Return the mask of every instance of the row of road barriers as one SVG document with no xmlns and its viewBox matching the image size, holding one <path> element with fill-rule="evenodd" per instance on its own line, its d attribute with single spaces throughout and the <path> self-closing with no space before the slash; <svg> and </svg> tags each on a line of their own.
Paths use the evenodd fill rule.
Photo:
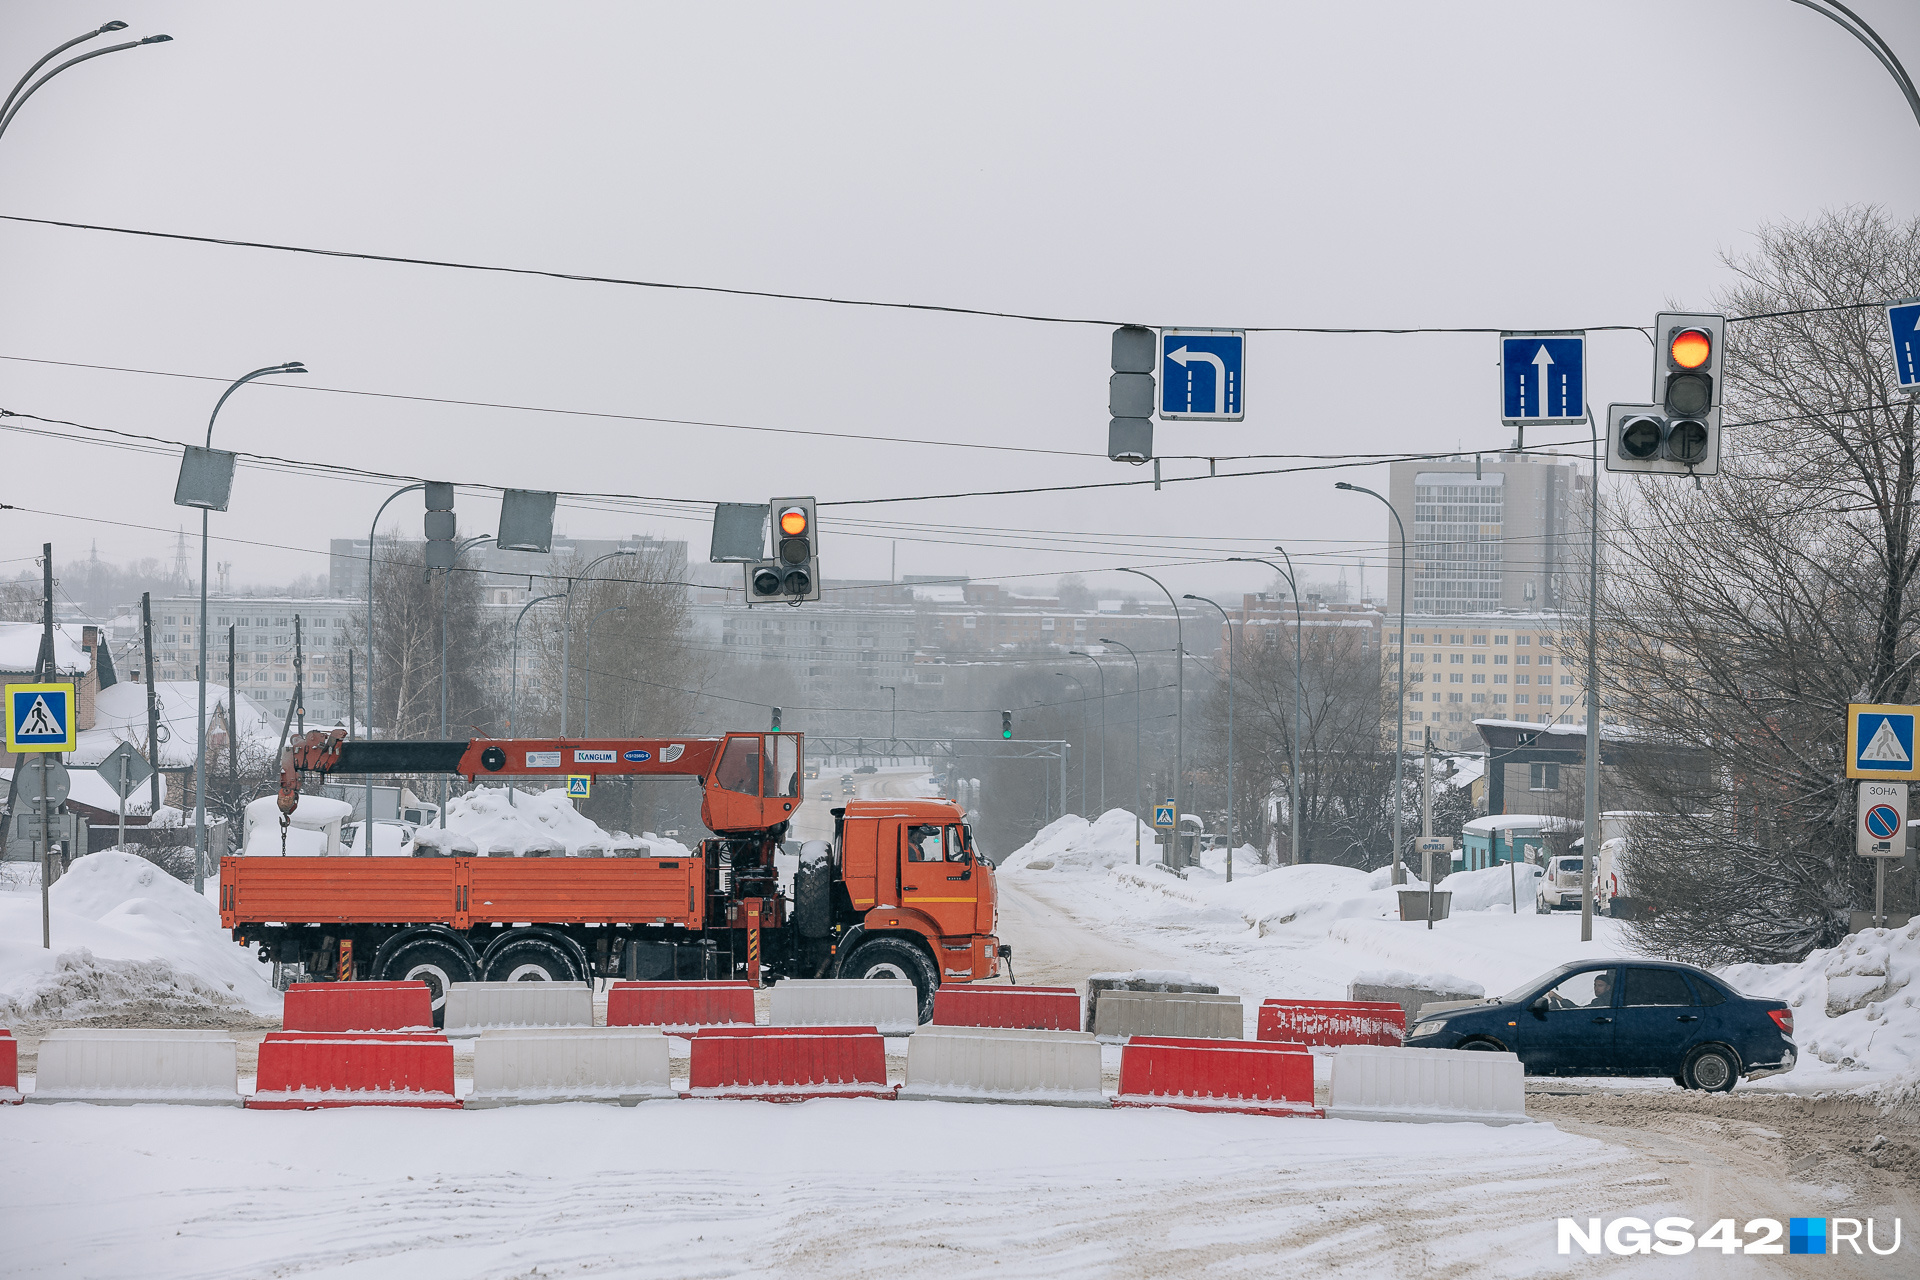
<svg viewBox="0 0 1920 1280">
<path fill-rule="evenodd" d="M 910 982 L 788 982 L 773 987 L 775 1026 L 753 1026 L 753 988 L 747 983 L 617 983 L 609 990 L 608 1027 L 592 1027 L 591 991 L 569 983 L 453 984 L 447 1002 L 450 1026 L 475 1032 L 472 1092 L 456 1096 L 451 1040 L 431 1027 L 427 989 L 420 983 L 301 984 L 288 992 L 285 1029 L 262 1040 L 254 1094 L 239 1094 L 234 1040 L 220 1031 L 57 1030 L 42 1041 L 34 1101 L 190 1102 L 287 1109 L 363 1105 L 479 1108 L 558 1101 L 636 1102 L 677 1097 L 797 1101 L 820 1096 L 1084 1106 L 1168 1106 L 1197 1111 L 1384 1120 L 1506 1122 L 1525 1121 L 1522 1072 L 1513 1054 L 1398 1048 L 1405 1017 L 1397 1005 L 1269 1000 L 1261 1006 L 1256 1040 L 1244 1040 L 1240 999 L 1211 993 L 1106 991 L 1098 1004 L 1095 1032 L 1078 1031 L 1078 995 L 1070 988 L 960 988 L 909 1041 L 904 1085 L 889 1082 L 884 1037 L 915 1009 Z M 0 1030 L 0 1101 L 18 1100 L 13 1039 Z M 668 1033 L 689 1036 L 692 1051 L 684 1090 L 671 1080 Z M 1101 1041 L 1122 1043 L 1118 1094 L 1108 1097 L 1102 1081 Z M 1329 1102 L 1316 1104 L 1313 1053 L 1331 1058 Z"/>
</svg>

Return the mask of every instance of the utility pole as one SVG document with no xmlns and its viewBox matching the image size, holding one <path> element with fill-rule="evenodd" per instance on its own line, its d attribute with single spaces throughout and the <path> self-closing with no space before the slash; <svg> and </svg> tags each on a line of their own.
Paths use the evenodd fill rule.
<svg viewBox="0 0 1920 1280">
<path fill-rule="evenodd" d="M 145 671 L 148 733 L 147 737 L 149 761 L 153 768 L 150 778 L 150 815 L 156 814 L 162 803 L 159 731 L 159 714 L 156 688 L 157 673 L 154 667 L 153 631 L 150 593 L 142 592 L 141 602 Z"/>
<path fill-rule="evenodd" d="M 236 626 L 229 624 L 228 665 L 228 717 L 230 768 L 230 778 L 236 803 L 240 801 L 237 755 L 238 722 L 237 683 Z"/>
<path fill-rule="evenodd" d="M 47 784 L 48 779 L 47 762 L 44 755 L 39 762 L 40 791 L 39 802 L 41 834 L 40 848 L 41 866 L 41 891 L 43 926 L 43 949 L 50 950 L 50 886 L 53 864 Z M 43 544 L 43 630 L 35 678 L 37 683 L 50 683 L 58 675 L 53 636 L 52 567 L 52 543 Z M 78 707 L 69 704 L 68 717 L 77 716 Z"/>
<path fill-rule="evenodd" d="M 1422 782 L 1422 835 L 1424 839 L 1432 838 L 1432 730 L 1430 726 L 1424 729 Z M 1426 926 L 1430 932 L 1433 927 L 1433 853 L 1430 847 L 1423 843 L 1423 875 L 1427 888 Z"/>
<path fill-rule="evenodd" d="M 303 738 L 305 733 L 304 722 L 303 629 L 302 615 L 295 614 L 293 619 L 295 644 L 294 665 L 295 684 L 293 693 L 295 713 L 297 717 L 298 732 Z"/>
<path fill-rule="evenodd" d="M 347 659 L 349 688 L 348 707 L 349 714 L 348 735 L 349 741 L 355 737 L 355 708 L 356 687 L 355 658 L 354 649 L 348 648 Z"/>
</svg>

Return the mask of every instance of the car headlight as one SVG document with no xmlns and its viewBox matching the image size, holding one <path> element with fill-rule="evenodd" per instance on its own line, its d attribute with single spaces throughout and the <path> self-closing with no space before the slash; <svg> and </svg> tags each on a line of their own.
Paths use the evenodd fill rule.
<svg viewBox="0 0 1920 1280">
<path fill-rule="evenodd" d="M 1444 1029 L 1446 1025 L 1445 1020 L 1437 1020 L 1417 1024 L 1409 1034 L 1409 1039 L 1424 1038 L 1438 1033 Z"/>
</svg>

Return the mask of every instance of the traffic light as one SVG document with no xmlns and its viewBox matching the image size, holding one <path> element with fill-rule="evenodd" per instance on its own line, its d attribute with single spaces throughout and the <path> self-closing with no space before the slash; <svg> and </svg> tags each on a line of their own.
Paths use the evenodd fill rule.
<svg viewBox="0 0 1920 1280">
<path fill-rule="evenodd" d="M 776 706 L 771 708 L 771 730 L 778 732 L 781 728 L 782 712 L 780 707 Z"/>
<path fill-rule="evenodd" d="M 451 570 L 455 562 L 456 522 L 454 512 L 454 487 L 451 483 L 428 482 L 424 486 L 426 512 L 425 517 L 425 564 L 428 569 Z"/>
<path fill-rule="evenodd" d="M 1001 733 L 1002 739 L 1012 739 L 1013 733 L 1012 714 L 1010 710 L 1002 710 L 1000 714 L 1002 719 Z"/>
<path fill-rule="evenodd" d="M 820 597 L 818 554 L 815 523 L 815 500 L 811 498 L 775 499 L 768 508 L 773 531 L 774 558 L 745 564 L 748 603 L 817 601 Z"/>
<path fill-rule="evenodd" d="M 1153 418 L 1155 395 L 1156 334 L 1151 328 L 1130 325 L 1117 328 L 1112 336 L 1110 396 L 1109 459 L 1141 464 L 1153 459 Z"/>
<path fill-rule="evenodd" d="M 1656 317 L 1653 405 L 1610 405 L 1608 471 L 1690 475 L 1718 474 L 1725 328 L 1725 316 L 1697 313 L 1661 313 Z"/>
</svg>

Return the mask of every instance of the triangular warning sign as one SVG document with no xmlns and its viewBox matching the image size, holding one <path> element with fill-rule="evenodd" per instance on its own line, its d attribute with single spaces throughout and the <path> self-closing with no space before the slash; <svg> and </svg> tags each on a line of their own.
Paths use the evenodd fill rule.
<svg viewBox="0 0 1920 1280">
<path fill-rule="evenodd" d="M 1902 745 L 1892 725 L 1890 718 L 1883 718 L 1878 729 L 1868 744 L 1860 753 L 1859 760 L 1889 763 L 1911 764 L 1911 760 L 1908 752 Z"/>
<path fill-rule="evenodd" d="M 43 694 L 36 696 L 26 709 L 16 726 L 15 739 L 63 739 L 67 736 L 65 727 Z"/>
</svg>

